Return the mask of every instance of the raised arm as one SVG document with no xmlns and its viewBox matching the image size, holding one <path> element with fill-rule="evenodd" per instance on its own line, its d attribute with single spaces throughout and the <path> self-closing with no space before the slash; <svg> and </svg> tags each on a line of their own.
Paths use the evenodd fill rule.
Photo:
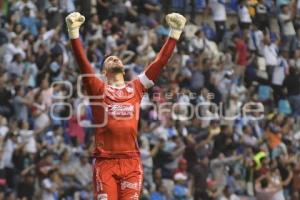
<svg viewBox="0 0 300 200">
<path fill-rule="evenodd" d="M 84 23 L 85 19 L 85 17 L 80 14 L 81 13 L 75 12 L 70 14 L 66 17 L 66 21 L 73 51 L 73 53 L 75 57 L 81 73 L 83 76 L 81 80 L 82 80 L 87 90 L 89 95 L 96 96 L 103 93 L 104 84 L 101 80 L 97 78 L 92 67 L 87 58 L 85 53 L 81 42 L 79 36 L 79 32 L 80 26 Z"/>
<path fill-rule="evenodd" d="M 79 38 L 75 39 L 71 39 L 71 43 L 73 51 L 73 53 L 75 57 L 79 67 L 82 74 L 94 74 L 94 72 L 91 65 L 90 64 L 86 56 L 80 40 Z"/>
<path fill-rule="evenodd" d="M 144 72 L 147 77 L 151 80 L 154 81 L 158 76 L 163 67 L 166 65 L 173 52 L 176 45 L 176 40 L 172 38 L 168 38 L 167 40 L 156 57 L 154 61 L 149 64 L 146 68 Z"/>
<path fill-rule="evenodd" d="M 149 88 L 153 86 L 155 81 L 159 75 L 162 69 L 167 63 L 173 52 L 176 45 L 177 40 L 179 39 L 185 25 L 186 21 L 186 19 L 181 15 L 177 13 L 173 13 L 166 16 L 166 20 L 171 30 L 170 31 L 169 37 L 163 46 L 153 62 L 152 62 L 148 65 L 143 73 L 139 75 L 139 78 L 141 82 L 145 88 Z"/>
</svg>

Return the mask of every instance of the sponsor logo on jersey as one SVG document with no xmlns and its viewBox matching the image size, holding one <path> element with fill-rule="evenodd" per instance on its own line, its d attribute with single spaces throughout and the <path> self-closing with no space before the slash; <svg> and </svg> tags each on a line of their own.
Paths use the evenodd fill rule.
<svg viewBox="0 0 300 200">
<path fill-rule="evenodd" d="M 113 116 L 124 116 L 124 117 L 128 116 L 132 116 L 132 115 L 134 111 L 134 107 L 133 105 L 121 104 L 111 104 L 113 105 L 108 105 L 108 113 Z"/>
</svg>

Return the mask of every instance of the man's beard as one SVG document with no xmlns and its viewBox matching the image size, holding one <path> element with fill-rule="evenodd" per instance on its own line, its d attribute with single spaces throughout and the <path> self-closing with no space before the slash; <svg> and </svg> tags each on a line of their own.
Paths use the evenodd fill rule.
<svg viewBox="0 0 300 200">
<path fill-rule="evenodd" d="M 124 68 L 121 66 L 116 66 L 118 65 L 110 67 L 109 66 L 108 71 L 110 73 L 124 73 Z"/>
</svg>

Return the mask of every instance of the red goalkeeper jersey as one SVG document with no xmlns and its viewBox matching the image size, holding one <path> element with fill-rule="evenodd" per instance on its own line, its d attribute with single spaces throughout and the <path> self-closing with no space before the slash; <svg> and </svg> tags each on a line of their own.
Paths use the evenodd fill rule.
<svg viewBox="0 0 300 200">
<path fill-rule="evenodd" d="M 140 104 L 143 94 L 149 87 L 153 86 L 153 82 L 159 74 L 162 68 L 166 65 L 168 60 L 171 56 L 176 44 L 176 39 L 168 38 L 165 44 L 162 48 L 154 61 L 146 68 L 144 72 L 135 79 L 129 82 L 124 86 L 119 88 L 108 85 L 100 79 L 95 76 L 92 68 L 84 52 L 80 39 L 72 39 L 71 42 L 74 54 L 81 72 L 84 86 L 89 96 L 93 115 L 93 124 L 95 127 L 95 136 L 94 157 L 114 158 L 126 158 L 139 157 L 139 150 L 137 142 L 138 125 Z"/>
</svg>

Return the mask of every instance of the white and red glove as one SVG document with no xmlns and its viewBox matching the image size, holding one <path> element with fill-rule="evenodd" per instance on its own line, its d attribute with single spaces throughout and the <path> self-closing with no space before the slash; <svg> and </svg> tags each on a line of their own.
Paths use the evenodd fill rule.
<svg viewBox="0 0 300 200">
<path fill-rule="evenodd" d="M 85 17 L 78 12 L 74 12 L 70 14 L 65 18 L 65 19 L 67 26 L 70 39 L 74 39 L 79 38 L 79 32 L 80 26 L 84 23 L 85 19 Z"/>
<path fill-rule="evenodd" d="M 169 26 L 171 30 L 170 29 L 169 37 L 173 38 L 177 40 L 179 39 L 182 32 L 184 28 L 186 22 L 186 18 L 180 14 L 176 13 L 172 13 L 167 15 L 166 14 L 166 19 L 167 23 Z"/>
</svg>

